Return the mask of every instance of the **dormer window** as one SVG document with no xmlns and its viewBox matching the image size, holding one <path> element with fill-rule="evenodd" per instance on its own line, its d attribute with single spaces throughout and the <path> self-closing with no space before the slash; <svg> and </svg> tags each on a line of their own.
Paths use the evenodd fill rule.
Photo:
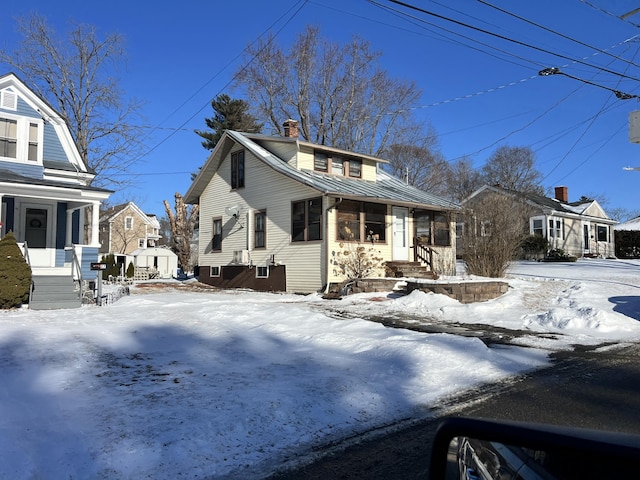
<svg viewBox="0 0 640 480">
<path fill-rule="evenodd" d="M 326 172 L 334 175 L 347 176 L 353 178 L 362 178 L 362 161 L 358 159 L 347 158 L 337 155 L 318 151 L 314 151 L 314 170 L 318 172 Z"/>
<path fill-rule="evenodd" d="M 28 157 L 27 157 L 29 161 L 38 161 L 38 125 L 34 123 L 29 123 L 29 134 L 28 153 Z"/>
</svg>

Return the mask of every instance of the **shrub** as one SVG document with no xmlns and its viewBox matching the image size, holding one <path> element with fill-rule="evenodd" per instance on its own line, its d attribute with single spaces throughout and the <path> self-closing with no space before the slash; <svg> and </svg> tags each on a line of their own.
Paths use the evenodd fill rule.
<svg viewBox="0 0 640 480">
<path fill-rule="evenodd" d="M 360 244 L 349 244 L 339 243 L 340 250 L 332 252 L 333 259 L 333 263 L 336 267 L 333 274 L 345 276 L 350 280 L 369 277 L 378 274 L 379 277 L 384 273 L 383 264 L 384 259 L 380 256 L 380 252 L 371 247 L 367 248 Z"/>
<path fill-rule="evenodd" d="M 11 308 L 15 308 L 28 301 L 32 277 L 31 267 L 27 264 L 12 232 L 8 232 L 0 241 L 0 308 L 4 309 Z"/>
<path fill-rule="evenodd" d="M 135 273 L 135 268 L 132 262 L 130 262 L 127 268 L 126 273 L 126 277 L 129 278 L 133 278 Z"/>
<path fill-rule="evenodd" d="M 115 260 L 115 257 L 112 253 L 107 255 L 103 256 L 101 262 L 107 264 L 106 269 L 102 271 L 102 280 L 108 280 L 109 276 L 116 277 L 120 275 L 120 270 Z"/>
<path fill-rule="evenodd" d="M 521 245 L 524 259 L 527 259 L 537 257 L 539 258 L 543 256 L 550 246 L 548 240 L 540 235 L 528 235 L 523 241 Z"/>
<path fill-rule="evenodd" d="M 569 255 L 570 254 L 565 253 L 563 249 L 557 248 L 549 251 L 543 261 L 550 262 L 577 262 L 577 257 Z"/>
</svg>

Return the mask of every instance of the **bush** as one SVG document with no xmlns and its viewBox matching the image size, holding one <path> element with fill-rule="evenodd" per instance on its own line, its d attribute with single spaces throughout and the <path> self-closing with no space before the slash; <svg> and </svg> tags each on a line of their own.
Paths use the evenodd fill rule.
<svg viewBox="0 0 640 480">
<path fill-rule="evenodd" d="M 107 264 L 106 269 L 102 271 L 102 280 L 108 280 L 109 276 L 116 277 L 120 276 L 120 270 L 115 260 L 115 257 L 112 253 L 107 255 L 103 256 L 101 262 Z"/>
<path fill-rule="evenodd" d="M 526 259 L 543 257 L 545 253 L 549 249 L 549 244 L 548 240 L 540 235 L 528 235 L 523 241 L 521 245 L 523 256 Z"/>
<path fill-rule="evenodd" d="M 615 232 L 615 255 L 619 258 L 640 258 L 640 231 L 628 231 L 620 230 Z"/>
<path fill-rule="evenodd" d="M 563 249 L 557 248 L 549 251 L 543 261 L 548 262 L 577 262 L 577 257 L 569 255 L 570 254 L 565 253 Z"/>
<path fill-rule="evenodd" d="M 0 308 L 5 309 L 18 307 L 29 300 L 29 296 L 32 278 L 31 268 L 27 263 L 20 249 L 12 232 L 8 232 L 0 241 Z"/>
<path fill-rule="evenodd" d="M 130 262 L 127 268 L 126 273 L 126 277 L 129 278 L 133 278 L 135 273 L 135 268 L 132 262 Z"/>
</svg>

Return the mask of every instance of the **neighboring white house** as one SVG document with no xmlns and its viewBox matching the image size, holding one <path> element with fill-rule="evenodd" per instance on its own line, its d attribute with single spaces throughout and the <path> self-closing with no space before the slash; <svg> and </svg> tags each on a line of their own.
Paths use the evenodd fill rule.
<svg viewBox="0 0 640 480">
<path fill-rule="evenodd" d="M 499 194 L 512 198 L 516 201 L 523 201 L 530 207 L 531 215 L 525 228 L 531 235 L 539 235 L 547 239 L 551 249 L 561 249 L 567 254 L 579 257 L 589 256 L 610 257 L 615 255 L 613 228 L 617 221 L 609 218 L 597 201 L 592 199 L 583 199 L 573 202 L 568 201 L 568 188 L 564 186 L 555 187 L 555 198 L 532 194 L 523 194 L 495 186 L 485 185 L 468 197 L 462 204 L 468 207 L 473 207 L 474 202 L 482 198 L 486 195 Z"/>
<path fill-rule="evenodd" d="M 222 287 L 248 287 L 260 290 L 313 292 L 345 279 L 341 266 L 344 258 L 360 249 L 385 261 L 419 261 L 438 274 L 455 274 L 455 242 L 453 214 L 460 207 L 448 201 L 407 185 L 401 180 L 383 171 L 385 160 L 299 140 L 297 122 L 285 121 L 285 138 L 228 131 L 223 135 L 186 194 L 185 202 L 200 205 L 198 264 L 200 281 Z"/>
</svg>

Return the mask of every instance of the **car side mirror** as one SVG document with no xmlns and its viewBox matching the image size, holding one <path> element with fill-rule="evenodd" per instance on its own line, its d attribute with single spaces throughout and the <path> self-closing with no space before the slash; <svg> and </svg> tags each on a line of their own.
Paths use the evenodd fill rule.
<svg viewBox="0 0 640 480">
<path fill-rule="evenodd" d="M 640 436 L 600 431 L 516 422 L 498 421 L 458 417 L 444 418 L 438 428 L 433 444 L 429 479 L 440 480 L 460 478 L 466 480 L 509 479 L 638 478 L 640 471 Z"/>
</svg>

